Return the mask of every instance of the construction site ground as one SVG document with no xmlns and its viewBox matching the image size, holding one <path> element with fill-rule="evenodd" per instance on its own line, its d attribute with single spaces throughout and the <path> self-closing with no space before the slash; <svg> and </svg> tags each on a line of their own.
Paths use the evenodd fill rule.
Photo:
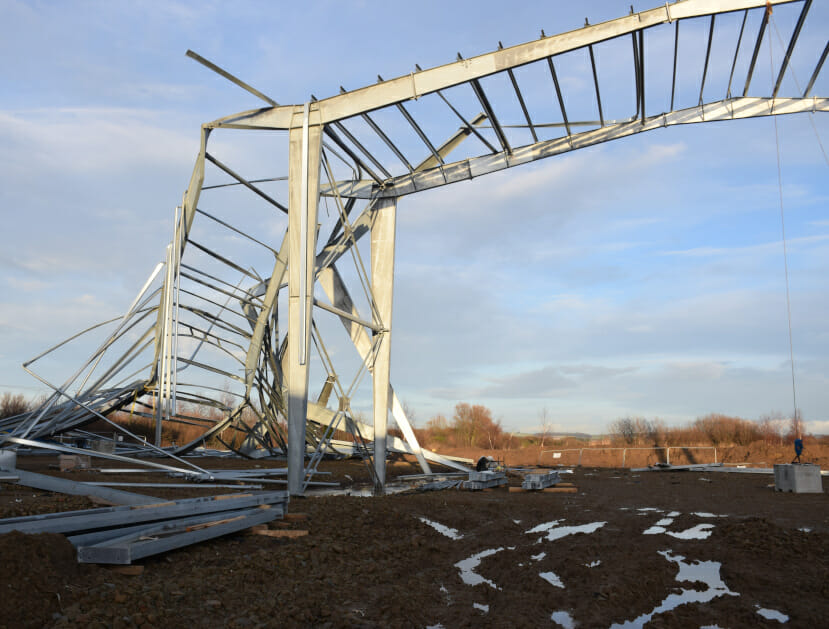
<svg viewBox="0 0 829 629">
<path fill-rule="evenodd" d="M 829 619 L 829 498 L 826 494 L 775 493 L 769 474 L 685 472 L 635 472 L 625 469 L 578 467 L 561 478 L 576 487 L 576 493 L 511 492 L 506 488 L 477 492 L 453 490 L 399 493 L 382 497 L 327 496 L 291 499 L 288 512 L 302 515 L 268 525 L 273 530 L 307 530 L 306 536 L 290 538 L 237 534 L 141 560 L 142 573 L 128 576 L 108 567 L 77 564 L 75 549 L 61 535 L 0 534 L 0 627 L 381 627 L 554 626 L 606 627 L 631 621 L 650 627 L 777 627 L 784 616 L 788 627 L 820 627 Z M 90 499 L 41 492 L 3 482 L 0 486 L 0 518 L 95 507 Z M 361 460 L 324 461 L 320 469 L 332 473 L 320 479 L 358 488 L 367 486 L 369 476 Z M 103 474 L 91 471 L 55 472 L 56 457 L 18 457 L 18 468 L 81 480 L 103 480 Z M 134 490 L 166 499 L 231 492 L 231 490 L 138 488 Z M 199 458 L 201 467 L 279 467 L 281 462 Z M 389 463 L 389 478 L 420 471 L 409 460 Z M 119 476 L 117 481 L 182 482 L 159 474 Z M 510 486 L 520 487 L 521 476 L 510 474 Z M 687 575 L 708 569 L 708 580 Z"/>
</svg>

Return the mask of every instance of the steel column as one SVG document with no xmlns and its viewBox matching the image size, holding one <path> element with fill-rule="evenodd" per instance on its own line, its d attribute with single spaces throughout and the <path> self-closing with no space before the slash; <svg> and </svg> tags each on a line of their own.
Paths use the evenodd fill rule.
<svg viewBox="0 0 829 629">
<path fill-rule="evenodd" d="M 289 157 L 288 298 L 288 363 L 287 367 L 288 393 L 287 399 L 288 415 L 288 490 L 293 495 L 302 494 L 304 468 L 308 391 L 310 337 L 314 279 L 317 212 L 319 193 L 320 155 L 322 132 L 322 126 L 311 121 L 317 114 L 307 104 L 295 112 L 294 124 L 290 132 Z"/>
<path fill-rule="evenodd" d="M 373 383 L 374 451 L 375 476 L 377 484 L 375 491 L 382 492 L 385 484 L 386 473 L 387 427 L 390 389 L 389 384 L 391 345 L 391 331 L 396 220 L 396 197 L 380 200 L 375 206 L 371 229 L 371 286 L 377 312 L 384 330 L 376 354 L 372 371 Z"/>
</svg>

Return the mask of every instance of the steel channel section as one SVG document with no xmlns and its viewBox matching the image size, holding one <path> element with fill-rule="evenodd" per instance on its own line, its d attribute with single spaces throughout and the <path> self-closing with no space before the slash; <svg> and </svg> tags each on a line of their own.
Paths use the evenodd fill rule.
<svg viewBox="0 0 829 629">
<path fill-rule="evenodd" d="M 392 316 L 397 199 L 393 198 L 381 200 L 374 208 L 371 230 L 371 289 L 383 330 L 375 358 L 372 372 L 373 392 L 374 442 L 374 458 L 376 486 L 375 490 L 382 493 L 386 480 L 387 428 L 390 389 L 389 385 L 392 333 Z"/>
<path fill-rule="evenodd" d="M 309 380 L 309 364 L 307 358 L 309 352 L 314 279 L 317 211 L 318 207 L 322 126 L 318 124 L 318 113 L 315 107 L 307 106 L 297 109 L 296 126 L 290 130 L 289 149 L 288 305 L 288 357 L 287 371 L 288 389 L 287 393 L 288 423 L 288 490 L 293 495 L 301 495 L 304 476 L 305 443 Z"/>
</svg>

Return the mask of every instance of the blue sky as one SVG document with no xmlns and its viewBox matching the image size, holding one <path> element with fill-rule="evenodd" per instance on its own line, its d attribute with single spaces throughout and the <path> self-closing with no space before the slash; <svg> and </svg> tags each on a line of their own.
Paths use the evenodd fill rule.
<svg viewBox="0 0 829 629">
<path fill-rule="evenodd" d="M 559 430 L 601 432 L 618 416 L 638 415 L 680 423 L 714 411 L 754 418 L 776 412 L 791 414 L 792 399 L 773 119 L 769 118 L 659 130 L 400 200 L 392 380 L 420 424 L 436 413 L 450 414 L 458 400 L 486 404 L 510 430 L 534 430 L 545 407 Z M 453 61 L 458 50 L 466 57 L 537 38 L 541 29 L 553 34 L 626 14 L 630 1 L 569 3 L 423 2 L 194 3 L 158 2 L 0 2 L 0 209 L 4 225 L 0 267 L 0 391 L 43 392 L 19 364 L 75 331 L 123 311 L 169 242 L 173 210 L 189 178 L 203 122 L 260 105 L 256 99 L 183 56 L 189 47 L 283 103 L 297 103 L 392 76 Z M 798 406 L 812 431 L 829 433 L 829 279 L 829 177 L 815 132 L 829 145 L 829 119 L 821 114 L 778 118 L 786 216 Z M 816 57 L 824 46 L 829 7 L 815 2 L 794 68 L 804 83 L 809 52 Z M 623 106 L 628 74 L 602 83 L 608 108 Z M 664 111 L 664 64 L 655 64 L 648 109 Z M 785 39 L 796 13 L 778 7 L 774 20 Z M 720 89 L 727 72 L 722 57 L 710 76 L 711 89 Z M 691 78 L 679 86 L 686 107 L 697 99 Z M 581 76 L 564 72 L 562 83 L 577 98 Z M 755 80 L 770 82 L 766 47 Z M 692 49 L 682 62 L 698 67 L 704 51 Z M 813 91 L 821 97 L 829 92 L 826 70 Z M 599 67 L 613 68 L 614 60 L 604 57 Z M 782 49 L 774 37 L 775 59 Z"/>
</svg>

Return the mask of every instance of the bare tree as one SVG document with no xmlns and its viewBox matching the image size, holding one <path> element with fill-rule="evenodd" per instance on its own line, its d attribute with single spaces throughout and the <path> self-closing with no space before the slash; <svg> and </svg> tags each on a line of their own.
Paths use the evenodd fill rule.
<svg viewBox="0 0 829 629">
<path fill-rule="evenodd" d="M 553 423 L 547 407 L 543 407 L 539 412 L 538 416 L 541 433 L 540 449 L 543 450 L 546 438 L 550 437 L 553 431 Z"/>
<path fill-rule="evenodd" d="M 0 418 L 11 417 L 28 411 L 31 407 L 30 403 L 25 398 L 22 394 L 14 394 L 7 392 L 0 397 Z"/>
</svg>

